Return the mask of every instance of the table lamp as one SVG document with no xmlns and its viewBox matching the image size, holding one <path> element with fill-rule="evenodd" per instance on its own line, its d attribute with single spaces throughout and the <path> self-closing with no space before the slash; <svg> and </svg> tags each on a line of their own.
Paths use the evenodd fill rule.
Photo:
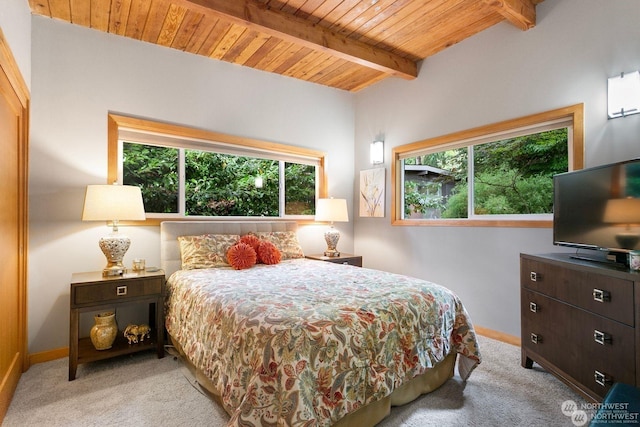
<svg viewBox="0 0 640 427">
<path fill-rule="evenodd" d="M 335 257 L 340 256 L 340 252 L 336 248 L 338 242 L 340 237 L 340 232 L 334 228 L 333 223 L 336 222 L 348 222 L 348 215 L 346 199 L 339 199 L 330 198 L 326 199 L 318 199 L 315 218 L 316 221 L 325 221 L 331 224 L 330 229 L 326 231 L 324 235 L 327 245 L 327 249 L 324 253 L 324 256 L 331 257 Z"/>
<path fill-rule="evenodd" d="M 82 221 L 112 221 L 113 231 L 99 240 L 99 246 L 107 259 L 107 264 L 103 271 L 103 276 L 115 276 L 124 274 L 125 270 L 122 260 L 130 245 L 130 238 L 118 232 L 118 221 L 123 220 L 145 220 L 145 214 L 141 190 L 138 186 L 115 185 L 87 185 L 82 217 Z"/>
<path fill-rule="evenodd" d="M 640 199 L 636 198 L 628 197 L 608 200 L 605 209 L 604 222 L 608 223 L 625 225 L 625 230 L 616 234 L 616 240 L 622 249 L 634 249 L 640 237 L 637 233 L 631 232 L 630 224 L 640 224 Z"/>
</svg>

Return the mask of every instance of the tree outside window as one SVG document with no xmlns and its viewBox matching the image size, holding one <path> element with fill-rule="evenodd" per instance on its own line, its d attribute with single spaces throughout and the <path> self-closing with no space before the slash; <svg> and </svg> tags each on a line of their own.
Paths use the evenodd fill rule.
<svg viewBox="0 0 640 427">
<path fill-rule="evenodd" d="M 395 202 L 392 220 L 396 225 L 437 225 L 458 224 L 491 226 L 493 221 L 501 226 L 521 226 L 523 220 L 534 226 L 544 220 L 544 226 L 550 226 L 553 212 L 553 175 L 582 168 L 583 154 L 582 105 L 578 105 L 410 144 L 393 149 L 397 173 L 392 177 Z"/>
<path fill-rule="evenodd" d="M 280 217 L 280 188 L 285 192 L 284 215 L 315 215 L 316 174 L 315 166 L 244 156 L 239 156 L 200 150 L 184 149 L 184 211 L 186 216 Z M 178 213 L 180 196 L 180 149 L 123 142 L 123 184 L 141 186 L 146 213 Z M 284 186 L 280 181 L 282 167 L 284 178 Z"/>
<path fill-rule="evenodd" d="M 405 159 L 405 215 L 415 218 L 469 218 L 469 200 L 473 200 L 473 215 L 508 215 L 551 214 L 553 207 L 553 175 L 568 171 L 567 129 L 563 128 L 524 136 Z M 469 176 L 473 176 L 473 186 L 468 186 Z"/>
</svg>

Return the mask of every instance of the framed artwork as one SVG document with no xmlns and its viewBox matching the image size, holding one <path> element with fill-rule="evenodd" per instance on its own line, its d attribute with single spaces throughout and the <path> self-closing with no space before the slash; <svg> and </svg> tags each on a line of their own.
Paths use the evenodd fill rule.
<svg viewBox="0 0 640 427">
<path fill-rule="evenodd" d="M 385 168 L 377 168 L 360 171 L 360 188 L 359 207 L 360 217 L 384 217 L 385 185 Z"/>
</svg>

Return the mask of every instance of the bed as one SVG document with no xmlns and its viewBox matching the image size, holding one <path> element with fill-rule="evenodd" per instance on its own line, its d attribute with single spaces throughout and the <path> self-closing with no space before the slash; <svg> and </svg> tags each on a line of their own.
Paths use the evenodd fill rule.
<svg viewBox="0 0 640 427">
<path fill-rule="evenodd" d="M 465 381 L 480 361 L 480 353 L 471 320 L 457 296 L 444 287 L 419 279 L 370 269 L 305 259 L 296 238 L 297 223 L 293 222 L 174 221 L 161 223 L 161 266 L 167 275 L 166 328 L 171 341 L 194 371 L 198 380 L 224 408 L 230 416 L 229 426 L 373 426 L 389 414 L 391 406 L 404 404 L 437 388 L 453 376 L 457 360 L 458 375 Z M 231 242 L 248 233 L 272 241 L 283 256 L 278 264 L 259 264 L 239 271 L 224 265 L 220 258 Z M 184 258 L 193 247 L 191 238 L 203 236 L 212 244 L 205 250 L 219 253 L 212 257 L 215 265 L 186 262 Z"/>
</svg>

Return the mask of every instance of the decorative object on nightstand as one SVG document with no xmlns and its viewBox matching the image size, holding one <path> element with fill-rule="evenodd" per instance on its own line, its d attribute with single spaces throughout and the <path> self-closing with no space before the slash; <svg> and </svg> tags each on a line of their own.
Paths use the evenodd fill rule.
<svg viewBox="0 0 640 427">
<path fill-rule="evenodd" d="M 118 328 L 114 312 L 103 312 L 94 316 L 95 323 L 90 332 L 90 338 L 96 350 L 106 350 L 111 348 L 118 332 Z"/>
<path fill-rule="evenodd" d="M 133 271 L 144 271 L 145 269 L 145 259 L 137 258 L 133 260 L 133 262 L 132 267 Z"/>
<path fill-rule="evenodd" d="M 123 335 L 127 340 L 129 345 L 138 343 L 138 326 L 134 324 L 130 324 L 124 329 L 123 334 Z"/>
<path fill-rule="evenodd" d="M 151 329 L 148 325 L 144 324 L 140 324 L 139 326 L 138 324 L 138 334 L 139 342 L 144 342 L 145 337 L 150 338 Z"/>
<path fill-rule="evenodd" d="M 332 226 L 334 222 L 348 222 L 348 215 L 346 199 L 338 199 L 331 198 L 327 199 L 318 199 L 315 218 L 316 221 L 323 221 L 330 222 L 330 229 L 326 231 L 324 235 L 327 245 L 327 249 L 324 253 L 325 256 L 330 257 L 335 257 L 340 255 L 340 252 L 336 249 L 340 236 L 340 232 Z"/>
<path fill-rule="evenodd" d="M 123 335 L 127 340 L 130 345 L 132 344 L 143 343 L 145 338 L 150 338 L 151 329 L 148 325 L 144 324 L 138 325 L 133 324 L 129 324 L 123 332 Z"/>
<path fill-rule="evenodd" d="M 118 220 L 145 220 L 144 205 L 140 188 L 136 186 L 115 185 L 88 185 L 86 191 L 82 219 L 84 221 L 112 221 L 113 230 L 110 234 L 101 238 L 99 242 L 99 246 L 107 259 L 107 265 L 103 271 L 103 276 L 116 276 L 124 274 L 125 270 L 122 260 L 130 245 L 130 238 L 118 232 Z"/>
</svg>

